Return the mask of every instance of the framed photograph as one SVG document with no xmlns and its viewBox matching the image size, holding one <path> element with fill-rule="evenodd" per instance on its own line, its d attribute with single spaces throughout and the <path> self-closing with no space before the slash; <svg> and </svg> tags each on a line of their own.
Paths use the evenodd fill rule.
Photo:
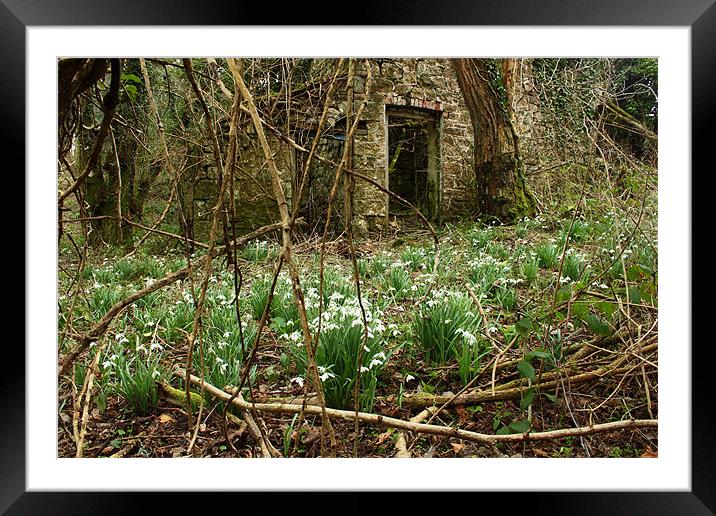
<svg viewBox="0 0 716 516">
<path fill-rule="evenodd" d="M 351 500 L 365 504 L 364 491 L 520 492 L 519 500 L 556 513 L 712 514 L 716 509 L 710 385 L 696 378 L 711 378 L 705 343 L 692 341 L 692 164 L 706 157 L 714 110 L 716 9 L 711 1 L 578 4 L 563 2 L 431 6 L 427 2 L 366 8 L 348 26 L 292 12 L 270 13 L 253 5 L 152 2 L 99 3 L 2 0 L 0 41 L 7 57 L 0 86 L 7 150 L 25 149 L 25 351 L 7 355 L 3 374 L 0 507 L 10 514 L 118 512 L 144 491 L 351 491 Z M 233 333 L 217 319 L 202 323 L 191 311 L 175 331 L 142 300 L 145 317 L 122 301 L 138 292 L 150 294 L 169 280 L 186 282 L 171 302 L 172 318 L 185 306 L 231 306 L 237 284 L 248 279 L 237 370 L 226 376 Z M 344 347 L 353 337 L 335 332 L 350 311 L 360 362 L 339 371 L 339 358 L 323 359 L 304 346 L 319 321 L 324 347 L 334 333 Z M 576 187 L 569 203 L 553 203 L 554 188 L 572 188 L 562 179 L 519 190 L 556 169 L 584 177 L 599 173 L 620 190 L 591 198 Z M 64 254 L 80 257 L 79 327 L 65 326 L 73 275 L 62 268 Z M 153 353 L 169 349 L 197 371 L 211 358 L 217 367 L 203 379 L 150 362 Z M 316 259 L 316 315 L 311 312 L 313 276 L 294 277 L 290 235 L 298 223 L 304 227 L 297 255 L 303 266 Z M 277 346 L 263 353 L 263 369 L 252 369 L 243 333 L 265 330 Z M 568 330 L 597 365 L 561 376 L 571 340 L 561 345 Z M 588 382 L 619 371 L 609 385 L 560 403 L 567 382 Z M 361 256 L 379 257 L 378 247 L 353 245 L 374 234 L 390 235 L 383 268 Z M 317 386 L 317 405 L 295 405 L 281 396 L 303 392 L 304 383 Z M 216 422 L 224 408 L 209 393 L 238 409 L 232 436 Z M 330 242 L 346 264 L 323 264 L 331 223 L 343 225 Z M 608 102 L 599 96 L 614 75 L 634 78 Z M 272 420 L 256 424 L 241 393 L 261 402 Z M 142 354 L 149 395 L 137 391 L 138 363 L 121 349 Z M 146 447 L 133 423 L 123 423 L 129 406 L 151 431 Z M 357 276 L 364 291 L 351 313 L 344 289 Z M 320 415 L 337 424 L 338 453 L 324 455 L 324 439 L 333 431 Z M 241 278 L 238 264 L 265 262 L 265 275 Z M 135 245 L 167 260 L 123 259 Z M 203 267 L 205 252 L 225 262 L 225 276 Z M 495 377 L 517 393 L 495 405 Z M 616 198 L 631 210 L 623 217 L 599 204 Z M 624 225 L 615 244 L 593 229 Z M 453 291 L 432 287 L 439 262 Z M 422 241 L 401 235 L 402 228 L 424 223 Z M 235 193 L 227 171 L 245 174 L 244 192 Z M 108 257 L 85 263 L 91 239 Z M 483 404 L 456 404 L 457 396 L 485 395 Z M 640 344 L 626 352 L 610 344 L 626 337 Z M 469 389 L 494 362 L 491 382 Z M 153 188 L 156 174 L 155 203 L 142 204 L 141 192 Z M 443 422 L 433 410 L 442 404 L 456 408 Z M 264 237 L 251 248 L 240 239 L 257 231 Z M 444 350 L 439 343 L 452 323 L 455 335 Z M 561 151 L 560 159 L 542 160 L 548 146 Z M 605 438 L 588 447 L 579 439 L 597 434 Z M 513 344 L 522 350 L 503 372 Z M 451 241 L 433 251 L 431 235 Z M 552 202 L 560 213 L 536 218 Z M 234 376 L 252 390 L 230 389 Z M 192 420 L 195 409 L 216 419 Z M 595 118 L 605 125 L 578 132 Z M 455 306 L 455 315 L 427 311 Z M 108 328 L 121 312 L 125 326 Z M 102 288 L 117 281 L 117 297 Z M 206 347 L 192 360 L 195 341 Z M 565 123 L 544 122 L 559 112 Z M 125 191 L 121 179 L 139 184 Z M 234 200 L 249 210 L 238 215 Z M 545 307 L 533 308 L 539 294 Z"/>
</svg>

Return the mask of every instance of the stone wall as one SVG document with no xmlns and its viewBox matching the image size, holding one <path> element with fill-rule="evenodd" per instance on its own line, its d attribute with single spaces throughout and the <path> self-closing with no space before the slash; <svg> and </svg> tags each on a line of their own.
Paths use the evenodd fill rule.
<svg viewBox="0 0 716 516">
<path fill-rule="evenodd" d="M 385 185 L 387 166 L 387 121 L 386 110 L 392 107 L 413 108 L 422 112 L 434 114 L 438 121 L 439 136 L 440 196 L 440 219 L 447 220 L 473 208 L 477 204 L 474 197 L 473 142 L 471 122 L 450 63 L 448 59 L 370 59 L 372 77 L 367 105 L 362 118 L 364 122 L 355 137 L 353 165 L 356 170 Z M 385 227 L 388 222 L 388 197 L 369 184 L 358 181 L 354 195 L 355 223 L 359 230 L 371 230 Z M 354 88 L 354 112 L 365 98 L 367 74 L 362 64 L 358 68 Z M 345 112 L 347 105 L 339 102 L 339 110 Z"/>
<path fill-rule="evenodd" d="M 439 58 L 372 58 L 370 85 L 363 62 L 357 59 L 354 83 L 354 114 L 363 101 L 367 103 L 356 132 L 353 151 L 353 169 L 388 187 L 387 113 L 393 109 L 414 110 L 437 120 L 439 148 L 438 154 L 439 208 L 435 222 L 447 221 L 476 212 L 477 203 L 475 182 L 472 123 L 449 59 Z M 279 219 L 266 162 L 250 126 L 240 139 L 237 180 L 238 231 L 248 231 Z M 514 121 L 527 171 L 539 167 L 540 117 L 539 99 L 532 75 L 532 60 L 522 59 L 516 69 L 512 99 L 515 116 Z M 354 192 L 354 230 L 359 234 L 386 228 L 390 224 L 388 196 L 372 185 L 357 179 Z M 289 145 L 271 137 L 271 143 L 289 203 L 291 199 L 294 169 L 302 167 L 302 160 Z M 345 134 L 345 128 L 340 122 L 348 112 L 345 83 L 337 88 L 329 115 L 331 139 Z M 316 186 L 315 192 L 328 192 L 334 175 L 324 163 L 315 174 L 317 180 L 329 183 Z M 343 192 L 341 187 L 334 211 L 334 223 L 340 225 Z M 330 60 L 317 60 L 315 67 L 320 67 Z M 326 73 L 332 74 L 331 67 L 326 66 Z"/>
</svg>

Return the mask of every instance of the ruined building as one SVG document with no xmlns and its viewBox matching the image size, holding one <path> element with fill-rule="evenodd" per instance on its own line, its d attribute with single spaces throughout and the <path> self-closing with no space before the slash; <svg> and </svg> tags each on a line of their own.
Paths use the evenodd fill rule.
<svg viewBox="0 0 716 516">
<path fill-rule="evenodd" d="M 361 60 L 356 60 L 356 73 L 353 83 L 353 114 L 367 101 L 355 134 L 352 157 L 352 169 L 371 178 L 415 205 L 431 222 L 440 223 L 468 213 L 475 213 L 476 197 L 472 123 L 449 59 L 373 59 L 369 60 L 371 68 L 370 80 Z M 247 124 L 239 139 L 237 194 L 237 229 L 245 231 L 279 220 L 263 155 L 252 137 L 252 128 Z M 355 232 L 362 233 L 388 227 L 392 221 L 416 220 L 410 210 L 363 180 L 357 179 L 352 196 Z M 531 147 L 534 118 L 539 115 L 537 96 L 530 91 L 531 74 L 527 60 L 513 83 L 512 97 L 516 114 L 515 127 L 519 134 L 527 167 L 536 163 Z M 335 167 L 313 160 L 299 213 L 311 228 L 319 227 L 324 219 Z M 346 138 L 346 116 L 349 110 L 347 89 L 344 85 L 336 90 L 329 112 L 327 128 L 318 148 L 318 153 L 336 162 L 340 161 Z M 272 146 L 288 200 L 292 200 L 307 155 L 269 132 Z M 317 120 L 315 112 L 311 118 L 298 116 L 284 124 L 295 142 L 309 148 Z M 340 220 L 343 210 L 343 189 L 340 187 L 334 207 L 335 220 Z M 210 199 L 203 199 L 208 207 Z"/>
</svg>

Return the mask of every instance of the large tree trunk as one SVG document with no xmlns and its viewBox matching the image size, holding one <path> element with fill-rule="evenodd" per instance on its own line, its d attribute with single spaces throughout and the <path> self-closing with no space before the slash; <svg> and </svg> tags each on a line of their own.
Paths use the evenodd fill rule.
<svg viewBox="0 0 716 516">
<path fill-rule="evenodd" d="M 477 195 L 479 208 L 483 214 L 495 217 L 503 222 L 509 222 L 532 213 L 534 208 L 534 200 L 525 185 L 522 162 L 519 151 L 518 139 L 514 129 L 508 93 L 511 89 L 493 60 L 468 58 L 451 60 L 467 107 L 470 113 L 474 132 L 474 144 L 475 170 L 478 190 Z M 504 70 L 510 70 L 509 65 Z"/>
</svg>

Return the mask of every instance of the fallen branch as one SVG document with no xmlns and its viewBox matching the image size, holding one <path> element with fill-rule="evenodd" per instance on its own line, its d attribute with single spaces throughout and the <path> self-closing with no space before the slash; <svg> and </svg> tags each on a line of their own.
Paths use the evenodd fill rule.
<svg viewBox="0 0 716 516">
<path fill-rule="evenodd" d="M 362 422 L 421 433 L 461 439 L 473 442 L 492 444 L 499 442 L 506 443 L 512 443 L 535 440 L 548 440 L 574 436 L 580 436 L 603 432 L 634 428 L 658 428 L 658 419 L 644 420 L 626 420 L 575 428 L 570 428 L 550 431 L 518 434 L 498 435 L 486 434 L 464 430 L 457 428 L 411 422 L 377 414 L 327 408 L 297 404 L 269 404 L 248 402 L 221 390 L 193 375 L 189 375 L 190 382 L 196 385 L 203 386 L 204 390 L 219 399 L 226 402 L 230 401 L 234 405 L 245 411 L 252 409 L 262 412 L 296 414 L 302 412 L 318 416 L 324 414 L 330 418 L 353 421 L 357 416 Z M 186 372 L 178 367 L 173 373 L 182 378 L 186 378 Z"/>
</svg>

